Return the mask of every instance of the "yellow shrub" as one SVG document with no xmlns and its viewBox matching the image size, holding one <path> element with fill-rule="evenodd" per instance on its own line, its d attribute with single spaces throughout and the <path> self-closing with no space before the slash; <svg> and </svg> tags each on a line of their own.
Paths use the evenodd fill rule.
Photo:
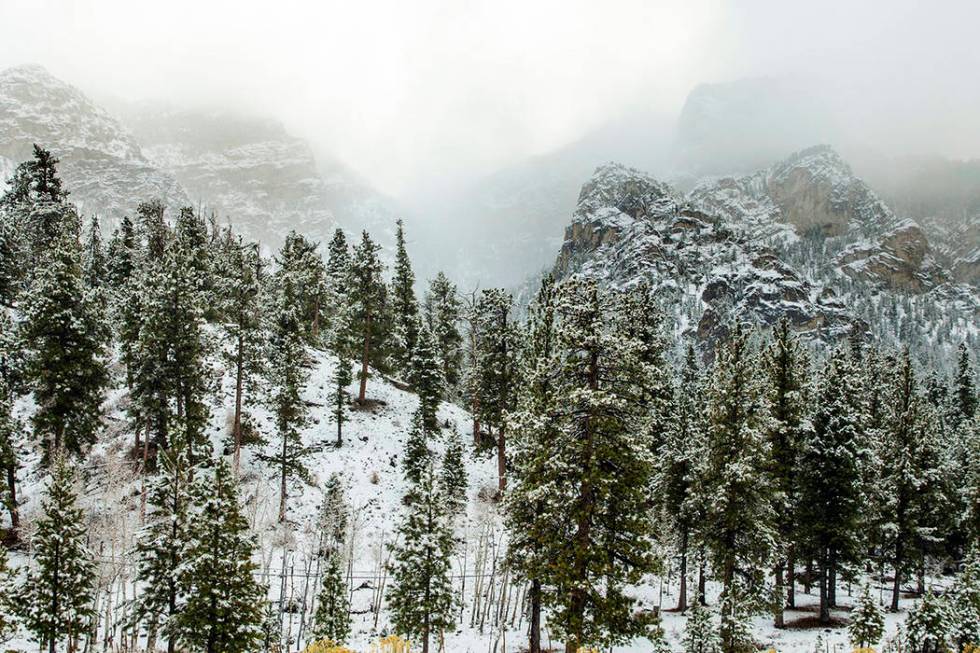
<svg viewBox="0 0 980 653">
<path fill-rule="evenodd" d="M 580 647 L 577 651 L 577 653 L 600 653 L 597 649 L 589 647 Z"/>
<path fill-rule="evenodd" d="M 379 640 L 371 646 L 370 653 L 410 653 L 410 642 L 396 635 L 390 635 Z"/>
<path fill-rule="evenodd" d="M 874 649 L 869 647 L 865 648 L 857 648 L 853 649 L 852 653 L 876 653 Z"/>
<path fill-rule="evenodd" d="M 331 641 L 327 640 L 321 640 L 312 643 L 304 649 L 303 653 L 355 653 L 354 651 L 345 647 L 335 644 Z"/>
</svg>

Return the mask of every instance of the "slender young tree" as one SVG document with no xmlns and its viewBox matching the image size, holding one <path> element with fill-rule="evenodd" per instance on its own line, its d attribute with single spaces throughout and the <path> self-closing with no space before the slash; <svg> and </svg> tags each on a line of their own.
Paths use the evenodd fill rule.
<svg viewBox="0 0 980 653">
<path fill-rule="evenodd" d="M 221 257 L 217 277 L 223 338 L 225 345 L 223 352 L 225 358 L 232 368 L 235 381 L 235 408 L 232 428 L 233 448 L 233 470 L 238 471 L 243 435 L 243 416 L 246 402 L 251 397 L 254 386 L 263 371 L 265 338 L 262 309 L 264 305 L 262 289 L 263 263 L 259 254 L 258 245 L 254 243 L 244 243 L 240 236 L 235 240 L 229 232 L 227 242 Z"/>
<path fill-rule="evenodd" d="M 340 554 L 337 550 L 327 553 L 327 559 L 323 569 L 316 611 L 314 618 L 313 636 L 317 640 L 325 640 L 337 645 L 344 645 L 350 634 L 350 604 L 348 590 Z"/>
<path fill-rule="evenodd" d="M 277 281 L 275 302 L 270 313 L 270 329 L 268 351 L 269 358 L 267 366 L 270 390 L 267 402 L 274 415 L 278 441 L 276 449 L 273 453 L 263 454 L 262 459 L 274 464 L 279 471 L 280 489 L 279 523 L 285 522 L 290 481 L 297 478 L 303 481 L 310 479 L 304 460 L 317 448 L 304 445 L 301 432 L 308 419 L 308 412 L 302 394 L 307 382 L 310 360 L 304 341 L 300 304 L 294 290 L 293 274 L 284 270 Z"/>
<path fill-rule="evenodd" d="M 85 247 L 83 254 L 83 278 L 88 287 L 93 288 L 100 287 L 107 283 L 108 271 L 108 265 L 102 239 L 100 224 L 97 215 L 92 215 L 86 235 Z"/>
<path fill-rule="evenodd" d="M 381 277 L 383 266 L 377 255 L 379 248 L 371 239 L 369 234 L 364 230 L 360 244 L 355 248 L 350 267 L 350 279 L 349 283 L 352 331 L 356 336 L 361 359 L 360 382 L 358 401 L 362 405 L 366 402 L 367 382 L 369 375 L 369 366 L 373 363 L 378 367 L 383 366 L 380 354 L 384 349 L 387 335 L 385 331 L 387 302 L 385 287 Z"/>
<path fill-rule="evenodd" d="M 55 653 L 61 642 L 65 642 L 69 652 L 77 651 L 78 641 L 94 612 L 93 604 L 95 576 L 94 564 L 86 543 L 87 536 L 83 510 L 78 507 L 74 486 L 74 476 L 68 462 L 62 455 L 52 460 L 51 477 L 42 506 L 42 516 L 38 522 L 32 543 L 33 561 L 19 595 L 19 603 L 25 626 L 50 653 Z"/>
<path fill-rule="evenodd" d="M 400 219 L 396 221 L 396 247 L 393 279 L 391 283 L 391 305 L 394 328 L 392 343 L 392 358 L 395 369 L 402 375 L 411 376 L 416 344 L 418 336 L 419 316 L 418 304 L 414 290 L 415 277 L 407 251 L 406 246 L 403 221 Z"/>
<path fill-rule="evenodd" d="M 262 639 L 263 605 L 267 590 L 255 580 L 257 566 L 252 560 L 254 541 L 248 533 L 248 522 L 241 511 L 234 479 L 229 466 L 223 459 L 215 465 L 213 475 L 196 490 L 200 498 L 189 524 L 190 539 L 186 554 L 187 561 L 180 570 L 182 605 L 174 620 L 174 628 L 179 643 L 188 649 L 208 653 L 230 653 L 256 650 Z"/>
<path fill-rule="evenodd" d="M 864 586 L 856 607 L 852 610 L 851 619 L 848 629 L 851 642 L 856 649 L 870 649 L 877 645 L 884 633 L 884 619 L 876 600 L 872 597 L 869 586 Z"/>
<path fill-rule="evenodd" d="M 20 458 L 18 454 L 18 448 L 23 435 L 23 429 L 20 421 L 13 413 L 13 394 L 6 381 L 0 374 L 0 470 L 4 477 L 3 485 L 0 489 L 0 503 L 8 512 L 11 527 L 8 539 L 15 540 L 19 537 L 20 526 L 17 487 L 17 473 L 20 466 Z"/>
<path fill-rule="evenodd" d="M 427 431 L 432 432 L 438 430 L 437 411 L 443 395 L 445 385 L 432 336 L 427 325 L 417 317 L 415 344 L 409 371 L 411 382 L 418 396 L 424 425 Z"/>
<path fill-rule="evenodd" d="M 420 641 L 421 653 L 429 653 L 431 637 L 442 633 L 454 625 L 455 597 L 451 582 L 452 562 L 455 542 L 445 501 L 435 486 L 435 476 L 431 465 L 421 473 L 418 484 L 412 490 L 407 514 L 399 529 L 398 543 L 394 549 L 394 562 L 390 569 L 394 585 L 389 597 L 389 607 L 395 631 L 415 641 Z"/>
<path fill-rule="evenodd" d="M 549 275 L 544 278 L 537 294 L 529 308 L 527 336 L 520 360 L 520 373 L 527 381 L 527 392 L 520 395 L 516 409 L 508 415 L 509 429 L 514 435 L 514 456 L 513 483 L 505 498 L 505 523 L 509 535 L 507 557 L 509 566 L 529 582 L 528 602 L 529 622 L 529 653 L 541 653 L 541 619 L 543 595 L 543 580 L 548 574 L 548 559 L 544 544 L 552 531 L 553 523 L 541 490 L 550 456 L 549 444 L 555 438 L 560 427 L 560 415 L 547 413 L 556 401 L 556 386 L 552 371 L 557 366 L 556 317 L 556 290 L 553 278 Z"/>
<path fill-rule="evenodd" d="M 439 272 L 430 283 L 425 299 L 425 309 L 426 321 L 436 343 L 437 359 L 442 363 L 442 372 L 446 387 L 447 396 L 457 391 L 460 381 L 460 371 L 462 363 L 462 336 L 459 326 L 461 315 L 461 302 L 456 288 L 443 273 Z"/>
<path fill-rule="evenodd" d="M 425 472 L 432 465 L 431 454 L 428 445 L 428 432 L 425 427 L 424 419 L 420 408 L 413 415 L 405 447 L 403 466 L 406 478 L 413 483 L 418 483 Z"/>
<path fill-rule="evenodd" d="M 187 548 L 191 535 L 189 522 L 192 499 L 190 467 L 182 437 L 176 435 L 170 438 L 171 448 L 159 456 L 159 470 L 152 480 L 147 499 L 148 510 L 145 524 L 137 542 L 136 580 L 142 584 L 142 590 L 136 602 L 134 617 L 146 624 L 148 649 L 153 651 L 158 632 L 166 636 L 168 653 L 176 652 L 177 634 L 176 622 L 182 601 L 179 577 L 187 558 Z"/>
<path fill-rule="evenodd" d="M 464 459 L 464 449 L 462 440 L 457 429 L 453 427 L 449 432 L 447 443 L 441 465 L 439 481 L 439 489 L 445 499 L 450 515 L 454 517 L 465 513 L 467 500 L 468 480 Z"/>
</svg>

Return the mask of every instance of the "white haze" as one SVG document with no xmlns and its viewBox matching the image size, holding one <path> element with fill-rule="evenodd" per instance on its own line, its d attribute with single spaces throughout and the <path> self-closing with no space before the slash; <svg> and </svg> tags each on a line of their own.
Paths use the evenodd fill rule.
<svg viewBox="0 0 980 653">
<path fill-rule="evenodd" d="M 177 0 L 158 4 L 126 0 L 1 0 L 0 5 L 0 67 L 35 61 L 98 98 L 153 99 L 180 106 L 217 107 L 273 115 L 321 151 L 345 162 L 380 189 L 403 199 L 469 183 L 499 168 L 560 147 L 623 117 L 657 131 L 676 117 L 689 91 L 698 84 L 769 75 L 807 81 L 823 95 L 843 133 L 853 142 L 890 154 L 933 153 L 955 157 L 980 157 L 980 48 L 976 43 L 980 4 L 969 0 L 945 2 L 827 0 L 822 2 L 677 0 L 505 0 L 268 2 Z"/>
</svg>

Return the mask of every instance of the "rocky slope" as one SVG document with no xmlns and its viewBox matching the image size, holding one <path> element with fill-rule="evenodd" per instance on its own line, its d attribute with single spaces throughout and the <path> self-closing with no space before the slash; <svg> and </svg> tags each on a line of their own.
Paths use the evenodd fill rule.
<svg viewBox="0 0 980 653">
<path fill-rule="evenodd" d="M 135 138 L 114 118 L 75 88 L 60 81 L 39 66 L 27 65 L 0 71 L 0 172 L 4 172 L 3 183 L 16 164 L 30 157 L 34 142 L 51 150 L 61 161 L 61 173 L 72 193 L 72 200 L 86 213 L 98 213 L 112 221 L 134 210 L 139 200 L 159 199 L 172 208 L 188 204 L 189 199 L 183 188 L 173 176 L 153 164 L 144 154 Z"/>
<path fill-rule="evenodd" d="M 686 194 L 637 170 L 614 164 L 599 167 L 582 190 L 554 269 L 559 278 L 586 273 L 612 285 L 628 285 L 644 278 L 659 287 L 682 329 L 708 343 L 722 336 L 732 315 L 759 323 L 772 324 L 786 316 L 797 330 L 828 341 L 868 328 L 906 342 L 919 334 L 921 342 L 955 332 L 975 338 L 980 299 L 975 289 L 951 283 L 952 273 L 937 262 L 924 231 L 915 222 L 898 220 L 893 213 L 832 149 L 821 146 L 802 151 L 777 164 L 749 175 L 704 181 Z"/>
<path fill-rule="evenodd" d="M 118 107 L 119 120 L 78 90 L 36 65 L 27 65 L 0 71 L 0 173 L 4 182 L 17 163 L 30 157 L 33 142 L 44 146 L 61 159 L 61 171 L 75 202 L 85 214 L 100 214 L 106 228 L 134 210 L 139 202 L 159 198 L 172 210 L 190 205 L 215 214 L 220 223 L 233 223 L 239 233 L 262 243 L 267 253 L 275 250 L 292 228 L 315 240 L 326 241 L 338 224 L 355 233 L 367 228 L 383 242 L 391 241 L 395 212 L 392 204 L 337 161 L 317 162 L 307 142 L 292 136 L 277 122 L 223 112 L 195 112 L 140 105 Z"/>
<path fill-rule="evenodd" d="M 262 243 L 268 251 L 276 249 L 290 230 L 294 229 L 315 241 L 326 242 L 339 224 L 354 232 L 364 228 L 380 236 L 393 228 L 394 212 L 387 201 L 338 163 L 328 162 L 321 170 L 309 145 L 304 140 L 291 136 L 278 122 L 229 113 L 156 109 L 143 105 L 128 108 L 124 115 L 147 157 L 178 180 L 192 198 L 215 212 L 223 222 L 232 222 L 237 230 Z"/>
</svg>

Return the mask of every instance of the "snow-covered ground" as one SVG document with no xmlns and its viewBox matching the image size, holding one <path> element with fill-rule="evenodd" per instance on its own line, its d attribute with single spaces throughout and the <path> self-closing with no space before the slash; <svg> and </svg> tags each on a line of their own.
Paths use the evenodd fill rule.
<svg viewBox="0 0 980 653">
<path fill-rule="evenodd" d="M 305 395 L 310 407 L 310 424 L 303 434 L 307 444 L 324 443 L 323 449 L 310 457 L 311 485 L 296 486 L 289 502 L 290 527 L 285 534 L 277 524 L 279 482 L 274 470 L 259 460 L 257 448 L 246 449 L 242 458 L 241 495 L 259 543 L 256 553 L 263 579 L 269 583 L 269 601 L 278 607 L 281 591 L 288 607 L 282 624 L 293 640 L 288 650 L 301 650 L 307 636 L 317 585 L 315 518 L 321 501 L 323 484 L 333 472 L 343 477 L 351 507 L 352 649 L 363 651 L 391 626 L 382 600 L 382 609 L 375 614 L 374 605 L 391 583 L 384 570 L 402 513 L 402 498 L 408 488 L 400 464 L 410 418 L 418 403 L 417 397 L 376 376 L 368 382 L 369 406 L 353 409 L 350 422 L 344 425 L 344 446 L 334 448 L 335 426 L 327 404 L 335 359 L 317 351 Z M 525 645 L 526 620 L 520 616 L 523 585 L 509 582 L 502 570 L 503 532 L 497 506 L 490 499 L 496 488 L 496 461 L 470 452 L 466 460 L 469 483 L 467 512 L 457 528 L 461 543 L 456 557 L 454 582 L 462 599 L 457 631 L 445 634 L 446 653 L 519 652 Z M 91 547 L 99 562 L 99 608 L 103 618 L 99 646 L 107 639 L 117 647 L 122 639 L 118 623 L 125 617 L 125 602 L 134 594 L 132 547 L 140 525 L 141 481 L 129 457 L 133 437 L 124 420 L 125 393 L 118 389 L 110 392 L 106 435 L 79 467 L 84 474 L 83 502 L 90 516 Z M 760 645 L 780 651 L 812 651 L 820 634 L 826 651 L 849 650 L 845 628 L 838 626 L 828 634 L 818 628 L 794 629 L 795 620 L 815 616 L 817 596 L 799 593 L 797 610 L 786 612 L 787 629 L 775 630 L 768 615 L 755 619 L 755 638 Z M 664 606 L 664 628 L 672 649 L 679 650 L 686 617 L 671 611 L 678 594 L 676 573 L 668 582 L 652 576 L 637 592 L 642 610 Z M 25 533 L 29 536 L 38 508 L 43 482 L 35 457 L 24 466 L 22 490 Z M 226 373 L 219 402 L 212 407 L 211 433 L 216 452 L 227 442 L 233 407 L 233 387 Z M 439 421 L 455 425 L 466 443 L 472 442 L 470 415 L 455 405 L 442 404 Z M 271 416 L 262 405 L 249 408 L 258 429 L 275 445 Z M 19 652 L 38 648 L 24 631 L 5 647 Z M 644 639 L 612 649 L 618 653 L 649 652 L 652 645 Z M 843 584 L 839 592 L 841 607 L 833 616 L 844 618 L 854 598 Z M 718 586 L 708 583 L 709 604 L 717 603 Z M 439 437 L 430 443 L 437 456 L 441 455 L 445 442 Z M 889 634 L 904 614 L 886 616 Z M 23 401 L 17 408 L 26 417 L 33 407 Z M 557 647 L 544 626 L 544 642 Z M 25 565 L 24 555 L 14 555 L 14 564 Z M 347 390 L 355 396 L 356 382 Z"/>
</svg>

